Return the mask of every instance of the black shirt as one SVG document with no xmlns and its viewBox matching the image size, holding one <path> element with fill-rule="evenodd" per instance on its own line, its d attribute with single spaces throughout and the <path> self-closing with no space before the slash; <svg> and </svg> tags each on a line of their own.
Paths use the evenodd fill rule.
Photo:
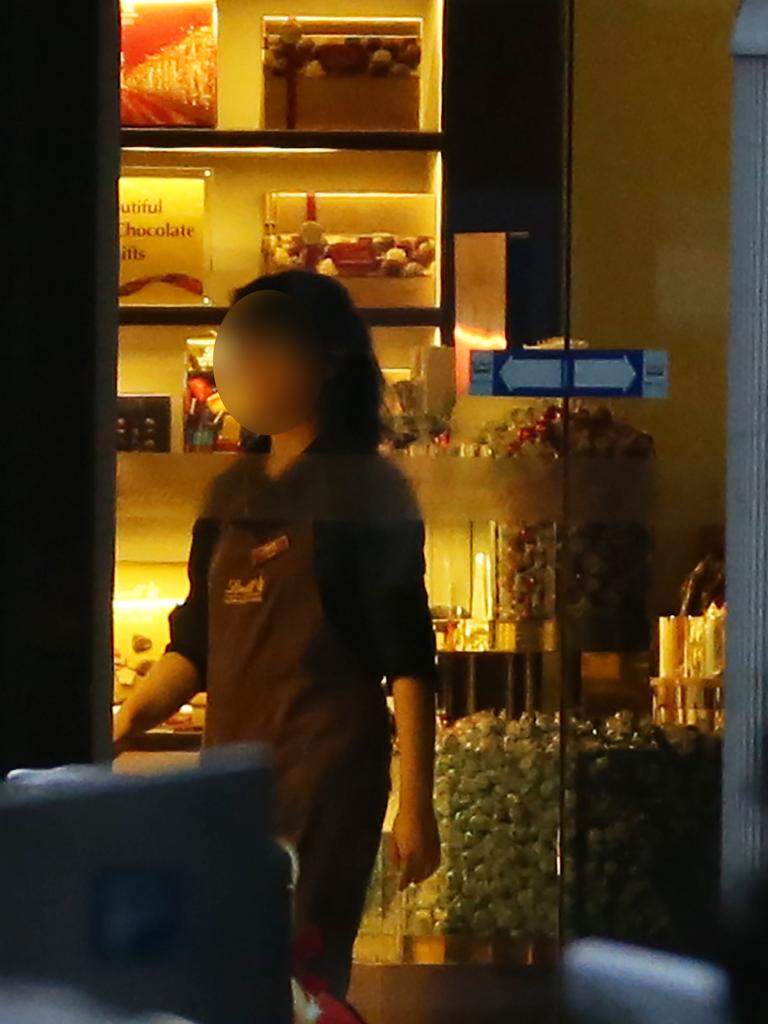
<svg viewBox="0 0 768 1024">
<path fill-rule="evenodd" d="M 263 471 L 263 456 L 250 454 L 242 456 L 213 482 L 202 513 L 194 525 L 188 568 L 190 587 L 188 598 L 170 616 L 171 641 L 167 649 L 185 656 L 198 670 L 201 688 L 205 688 L 208 636 L 208 569 L 223 524 L 227 522 L 286 522 L 310 519 L 314 534 L 314 568 L 325 616 L 367 671 L 390 681 L 400 677 L 413 677 L 435 685 L 435 642 L 424 579 L 424 529 L 416 499 L 406 479 L 390 461 L 376 454 L 362 455 L 323 452 L 316 445 L 279 479 L 271 480 Z"/>
</svg>

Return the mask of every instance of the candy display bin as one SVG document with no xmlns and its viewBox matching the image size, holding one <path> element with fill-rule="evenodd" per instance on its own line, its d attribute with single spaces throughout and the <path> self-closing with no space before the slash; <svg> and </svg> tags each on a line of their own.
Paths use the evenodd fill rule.
<svg viewBox="0 0 768 1024">
<path fill-rule="evenodd" d="M 391 765 L 391 789 L 378 852 L 366 899 L 365 911 L 355 945 L 354 954 L 356 962 L 371 964 L 401 963 L 404 958 L 403 949 L 405 898 L 399 887 L 399 873 L 392 856 L 392 828 L 399 803 L 399 756 L 395 747 Z"/>
<path fill-rule="evenodd" d="M 408 889 L 404 912 L 402 955 L 407 961 L 426 963 L 462 962 L 548 964 L 560 941 L 583 933 L 641 942 L 681 943 L 691 925 L 685 910 L 694 891 L 717 893 L 718 805 L 720 737 L 691 729 L 658 726 L 627 711 L 593 719 L 572 715 L 563 726 L 558 715 L 525 713 L 517 718 L 484 710 L 439 726 L 436 763 L 436 811 L 441 835 L 442 864 L 431 880 Z"/>
<path fill-rule="evenodd" d="M 398 888 L 398 876 L 390 854 L 391 835 L 384 832 L 367 896 L 366 907 L 354 951 L 356 961 L 366 963 L 400 963 L 403 959 L 404 899 Z"/>
<path fill-rule="evenodd" d="M 529 524 L 498 522 L 494 524 L 496 565 L 496 618 L 494 634 L 494 646 L 495 650 L 519 651 L 538 651 L 553 650 L 556 645 L 556 625 L 555 621 L 557 538 L 556 524 L 549 522 Z"/>
<path fill-rule="evenodd" d="M 568 485 L 568 525 L 545 520 L 499 521 L 496 528 L 497 622 L 496 649 L 517 649 L 530 644 L 529 633 L 542 649 L 550 649 L 556 606 L 563 615 L 568 645 L 575 651 L 640 651 L 648 648 L 650 629 L 647 606 L 653 548 L 652 522 L 657 484 L 654 439 L 613 412 L 608 406 L 584 402 L 574 405 L 567 437 L 560 407 L 545 401 L 511 409 L 504 419 L 487 423 L 474 439 L 475 452 L 514 463 L 531 479 L 526 489 L 535 494 L 542 488 L 541 470 L 551 466 L 554 493 Z"/>
<path fill-rule="evenodd" d="M 334 130 L 418 130 L 420 126 L 420 69 L 422 49 L 422 19 L 375 20 L 318 18 L 264 18 L 264 126 L 268 129 Z"/>
<path fill-rule="evenodd" d="M 557 851 L 560 793 L 559 725 L 553 716 L 539 715 L 509 719 L 504 715 L 483 711 L 439 727 L 436 766 L 436 809 L 441 833 L 442 861 L 439 871 L 425 883 L 408 891 L 405 952 L 411 960 L 436 962 L 463 961 L 528 963 L 547 957 L 554 947 L 558 929 L 559 887 Z"/>
<path fill-rule="evenodd" d="M 696 942 L 698 929 L 709 927 L 718 915 L 720 821 L 719 817 L 722 732 L 704 732 L 695 727 L 655 726 L 647 720 L 636 723 L 629 714 L 618 714 L 582 734 L 574 751 L 573 812 L 568 871 L 570 899 L 568 917 L 564 924 L 566 933 L 596 936 L 634 943 L 684 948 Z"/>
<path fill-rule="evenodd" d="M 613 522 L 573 523 L 566 533 L 564 544 L 564 574 L 566 627 L 569 641 L 576 650 L 597 651 L 640 651 L 649 648 L 650 627 L 647 606 L 653 538 L 650 528 L 644 523 Z"/>
<path fill-rule="evenodd" d="M 435 196 L 427 193 L 300 193 L 277 192 L 268 194 L 266 201 L 264 255 L 268 271 L 303 268 L 340 278 L 357 304 L 363 307 L 433 306 L 436 300 Z"/>
<path fill-rule="evenodd" d="M 498 650 L 554 650 L 556 629 L 555 621 L 557 566 L 562 570 L 558 581 L 564 590 L 563 608 L 568 639 L 576 650 L 621 652 L 646 650 L 649 642 L 648 597 L 652 543 L 651 531 L 644 523 L 590 522 L 571 525 L 560 542 L 555 523 L 496 524 L 497 616 L 494 647 Z"/>
</svg>

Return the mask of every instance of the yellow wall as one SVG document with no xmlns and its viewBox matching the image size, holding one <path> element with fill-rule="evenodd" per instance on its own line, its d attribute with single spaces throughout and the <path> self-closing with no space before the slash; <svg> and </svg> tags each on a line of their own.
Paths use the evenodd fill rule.
<svg viewBox="0 0 768 1024">
<path fill-rule="evenodd" d="M 671 354 L 671 389 L 668 401 L 617 402 L 617 410 L 656 436 L 659 460 L 659 487 L 657 520 L 656 601 L 660 611 L 673 609 L 679 584 L 696 556 L 699 528 L 723 522 L 725 455 L 725 364 L 728 324 L 730 107 L 731 99 L 729 39 L 737 7 L 737 0 L 576 0 L 575 44 L 572 334 L 596 347 L 662 348 Z"/>
</svg>

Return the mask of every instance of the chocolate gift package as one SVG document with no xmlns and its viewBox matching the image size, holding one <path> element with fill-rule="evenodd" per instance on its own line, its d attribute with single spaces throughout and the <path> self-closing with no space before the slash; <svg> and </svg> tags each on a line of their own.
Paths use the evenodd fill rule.
<svg viewBox="0 0 768 1024">
<path fill-rule="evenodd" d="M 435 195 L 427 193 L 361 192 L 271 192 L 266 195 L 263 255 L 266 271 L 300 268 L 339 278 L 360 307 L 411 306 L 432 306 L 436 303 L 437 257 L 435 234 Z"/>
<path fill-rule="evenodd" d="M 421 19 L 269 17 L 263 19 L 264 127 L 268 129 L 417 131 L 421 127 L 420 102 L 422 48 Z"/>
</svg>

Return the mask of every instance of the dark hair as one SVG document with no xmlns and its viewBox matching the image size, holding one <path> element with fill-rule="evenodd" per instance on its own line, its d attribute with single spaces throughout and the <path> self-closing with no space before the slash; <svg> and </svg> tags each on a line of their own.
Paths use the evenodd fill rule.
<svg viewBox="0 0 768 1024">
<path fill-rule="evenodd" d="M 308 327 L 299 337 L 308 335 L 335 367 L 335 372 L 328 379 L 321 396 L 319 446 L 338 451 L 374 451 L 381 440 L 382 427 L 381 416 L 383 380 L 368 328 L 346 289 L 338 282 L 326 276 L 302 270 L 288 270 L 262 276 L 234 291 L 232 298 L 233 305 L 247 296 L 259 292 L 279 292 L 294 300 Z"/>
</svg>

